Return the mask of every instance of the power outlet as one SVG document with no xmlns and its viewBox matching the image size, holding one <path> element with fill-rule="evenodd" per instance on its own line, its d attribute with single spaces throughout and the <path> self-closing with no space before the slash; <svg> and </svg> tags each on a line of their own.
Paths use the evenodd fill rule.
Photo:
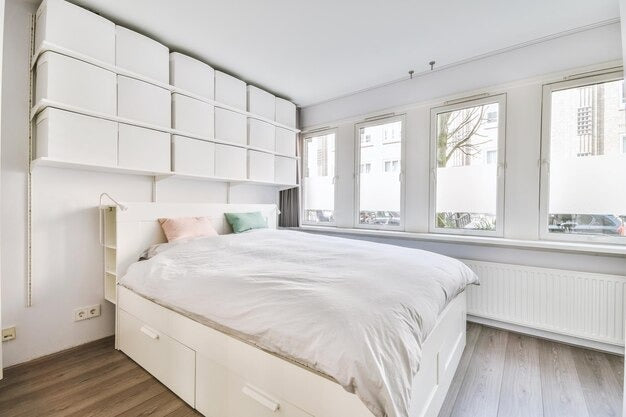
<svg viewBox="0 0 626 417">
<path fill-rule="evenodd" d="M 8 328 L 2 329 L 2 342 L 12 340 L 16 338 L 16 328 L 17 327 L 13 326 Z"/>
<path fill-rule="evenodd" d="M 98 305 L 94 305 L 86 307 L 79 308 L 74 311 L 74 321 L 80 321 L 93 318 L 101 315 L 101 307 L 98 303 Z"/>
</svg>

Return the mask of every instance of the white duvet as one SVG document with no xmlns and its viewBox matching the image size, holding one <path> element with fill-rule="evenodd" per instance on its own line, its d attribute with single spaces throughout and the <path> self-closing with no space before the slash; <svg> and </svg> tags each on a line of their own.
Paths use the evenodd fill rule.
<svg viewBox="0 0 626 417">
<path fill-rule="evenodd" d="M 475 274 L 461 262 L 438 254 L 390 245 L 289 231 L 279 231 L 267 229 L 166 245 L 151 259 L 133 264 L 120 283 L 132 291 L 208 325 L 325 374 L 359 397 L 376 417 L 408 417 L 413 378 L 419 369 L 422 343 L 436 323 L 439 314 L 447 304 L 469 284 L 478 282 Z"/>
</svg>

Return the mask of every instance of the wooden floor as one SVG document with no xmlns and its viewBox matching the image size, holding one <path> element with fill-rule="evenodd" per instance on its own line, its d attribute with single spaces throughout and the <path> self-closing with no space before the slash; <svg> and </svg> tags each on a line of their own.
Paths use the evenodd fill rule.
<svg viewBox="0 0 626 417">
<path fill-rule="evenodd" d="M 467 345 L 457 372 L 439 417 L 554 417 L 589 417 L 620 416 L 623 384 L 623 357 L 577 348 L 469 323 Z M 0 383 L 0 417 L 21 416 L 104 416 L 179 416 L 183 417 L 199 415 L 141 368 L 123 354 L 113 349 L 113 339 L 105 339 L 67 352 L 5 370 L 5 377 Z"/>
</svg>

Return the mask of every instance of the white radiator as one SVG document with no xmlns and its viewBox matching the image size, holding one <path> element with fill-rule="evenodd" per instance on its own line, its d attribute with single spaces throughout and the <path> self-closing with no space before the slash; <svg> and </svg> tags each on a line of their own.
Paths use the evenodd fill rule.
<svg viewBox="0 0 626 417">
<path fill-rule="evenodd" d="M 479 317 L 583 339 L 621 346 L 624 346 L 624 306 L 626 283 L 626 276 L 608 275 L 476 261 L 463 260 L 480 278 L 481 286 L 470 286 L 468 293 L 468 314 Z"/>
</svg>

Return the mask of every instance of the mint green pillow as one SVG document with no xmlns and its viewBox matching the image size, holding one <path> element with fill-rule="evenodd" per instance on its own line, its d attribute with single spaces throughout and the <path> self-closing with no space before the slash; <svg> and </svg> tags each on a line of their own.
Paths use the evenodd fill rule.
<svg viewBox="0 0 626 417">
<path fill-rule="evenodd" d="M 267 223 L 263 216 L 261 212 L 252 212 L 248 213 L 225 213 L 226 219 L 233 229 L 234 233 L 240 233 L 249 230 L 254 229 L 267 228 Z"/>
</svg>

